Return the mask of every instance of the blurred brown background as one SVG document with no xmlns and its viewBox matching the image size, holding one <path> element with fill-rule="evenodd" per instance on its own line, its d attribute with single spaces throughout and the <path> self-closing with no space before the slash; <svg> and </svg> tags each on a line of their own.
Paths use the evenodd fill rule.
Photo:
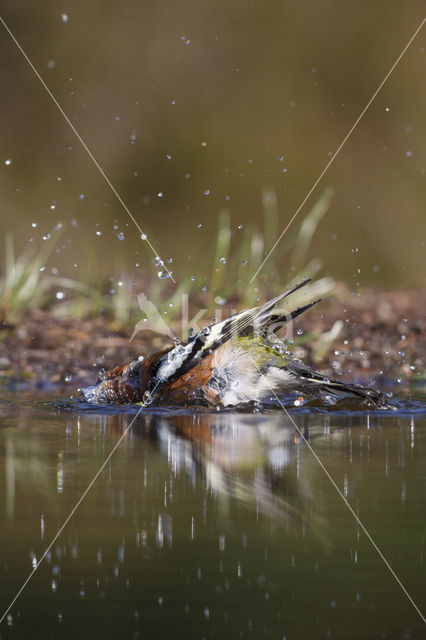
<svg viewBox="0 0 426 640">
<path fill-rule="evenodd" d="M 238 224 L 263 224 L 261 193 L 267 187 L 277 192 L 281 228 L 284 227 L 423 18 L 424 3 L 418 0 L 401 3 L 354 1 L 293 2 L 255 1 L 214 2 L 210 0 L 93 2 L 19 2 L 5 1 L 1 14 L 163 258 L 172 257 L 175 279 L 196 271 L 216 237 L 219 210 L 229 208 L 236 237 Z M 327 184 L 337 191 L 332 207 L 320 225 L 309 254 L 324 261 L 324 272 L 353 285 L 355 272 L 360 285 L 415 286 L 424 285 L 426 220 L 424 207 L 425 149 L 424 123 L 426 103 L 425 62 L 426 32 L 423 28 L 300 215 L 300 222 Z M 2 230 L 13 232 L 18 249 L 24 247 L 32 237 L 35 244 L 59 221 L 68 226 L 53 262 L 62 272 L 76 276 L 88 250 L 94 251 L 101 267 L 153 271 L 153 256 L 93 164 L 8 35 L 1 26 L 1 148 L 0 177 Z M 279 270 L 284 284 L 291 266 L 284 258 Z"/>
</svg>

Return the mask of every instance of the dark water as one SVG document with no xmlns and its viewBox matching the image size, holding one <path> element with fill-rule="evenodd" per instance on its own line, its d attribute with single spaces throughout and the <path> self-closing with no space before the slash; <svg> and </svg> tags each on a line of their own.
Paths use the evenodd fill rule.
<svg viewBox="0 0 426 640">
<path fill-rule="evenodd" d="M 202 412 L 194 414 L 150 409 L 140 415 L 0 626 L 0 638 L 274 638 L 426 638 L 423 622 L 286 415 L 278 409 L 264 413 Z M 78 405 L 38 405 L 33 401 L 2 403 L 0 439 L 1 469 L 0 526 L 0 606 L 2 614 L 136 413 L 90 410 Z M 294 413 L 294 419 L 420 609 L 426 612 L 425 547 L 426 523 L 426 417 L 419 402 L 400 404 L 400 411 L 375 413 Z"/>
</svg>

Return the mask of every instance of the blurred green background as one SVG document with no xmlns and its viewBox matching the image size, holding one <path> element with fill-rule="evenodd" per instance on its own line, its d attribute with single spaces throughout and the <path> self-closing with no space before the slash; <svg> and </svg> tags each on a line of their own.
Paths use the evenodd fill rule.
<svg viewBox="0 0 426 640">
<path fill-rule="evenodd" d="M 172 257 L 175 280 L 193 273 L 200 275 L 202 260 L 215 242 L 220 210 L 230 210 L 235 247 L 238 243 L 238 225 L 263 228 L 262 194 L 266 189 L 276 193 L 279 212 L 278 232 L 282 230 L 423 18 L 424 3 L 418 0 L 401 3 L 354 1 L 291 2 L 236 0 L 230 3 L 207 0 L 94 2 L 3 2 L 3 17 L 164 260 Z M 424 205 L 425 154 L 424 123 L 426 99 L 425 68 L 426 29 L 422 30 L 298 217 L 299 224 L 327 184 L 336 190 L 332 206 L 317 231 L 309 253 L 323 260 L 323 272 L 347 283 L 391 287 L 424 285 L 426 220 Z M 138 269 L 140 273 L 156 273 L 151 252 L 2 26 L 1 30 L 1 228 L 13 233 L 18 250 L 32 241 L 37 246 L 59 221 L 67 227 L 52 261 L 61 274 L 77 277 L 89 251 L 94 253 L 100 269 Z M 278 267 L 284 285 L 292 266 L 287 256 Z"/>
</svg>

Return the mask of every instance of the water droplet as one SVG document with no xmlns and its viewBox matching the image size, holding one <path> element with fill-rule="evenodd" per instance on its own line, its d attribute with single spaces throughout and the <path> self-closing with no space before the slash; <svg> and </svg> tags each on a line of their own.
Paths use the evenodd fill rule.
<svg viewBox="0 0 426 640">
<path fill-rule="evenodd" d="M 193 283 L 196 279 L 197 278 L 193 275 L 192 277 L 191 275 L 191 281 L 193 281 Z"/>
<path fill-rule="evenodd" d="M 201 144 L 202 147 L 206 147 L 207 146 L 207 142 L 203 141 Z"/>
<path fill-rule="evenodd" d="M 198 224 L 197 225 L 197 229 L 201 229 L 202 228 L 202 224 L 200 223 Z"/>
<path fill-rule="evenodd" d="M 100 237 L 101 235 L 102 237 L 102 231 L 98 230 L 96 231 L 96 235 Z"/>
<path fill-rule="evenodd" d="M 143 397 L 143 403 L 146 405 L 148 405 L 152 403 L 153 399 L 152 395 L 148 390 L 144 392 Z"/>
<path fill-rule="evenodd" d="M 52 234 L 48 233 L 44 235 L 42 239 L 45 240 L 49 240 L 51 236 L 51 235 Z"/>
<path fill-rule="evenodd" d="M 195 329 L 191 327 L 188 332 L 188 337 L 191 339 L 195 337 L 197 335 Z"/>
<path fill-rule="evenodd" d="M 143 241 L 147 240 L 147 235 L 144 233 L 142 233 L 140 237 Z"/>
<path fill-rule="evenodd" d="M 53 69 L 54 68 L 56 64 L 54 60 L 49 60 L 47 64 L 47 66 L 49 69 Z"/>
<path fill-rule="evenodd" d="M 81 193 L 82 194 L 78 194 L 80 195 L 78 196 L 80 200 L 83 200 L 85 198 L 85 194 Z"/>
<path fill-rule="evenodd" d="M 171 277 L 172 276 L 172 272 L 165 270 L 161 270 L 163 271 L 159 271 L 158 274 L 157 274 L 160 279 L 166 279 Z"/>
<path fill-rule="evenodd" d="M 34 228 L 36 228 L 38 225 L 38 223 L 36 222 L 34 222 L 30 225 Z"/>
<path fill-rule="evenodd" d="M 56 298 L 59 300 L 63 300 L 65 297 L 65 293 L 62 291 L 58 291 L 56 294 Z"/>
<path fill-rule="evenodd" d="M 247 265 L 247 260 L 242 260 L 242 264 L 243 266 Z"/>
<path fill-rule="evenodd" d="M 239 224 L 237 228 L 240 230 L 243 229 L 243 225 L 241 224 Z"/>
<path fill-rule="evenodd" d="M 67 374 L 66 376 L 65 374 L 64 381 L 66 382 L 70 382 L 72 380 L 72 376 L 71 374 Z"/>
<path fill-rule="evenodd" d="M 226 264 L 226 259 L 225 257 L 221 257 L 219 261 L 222 264 Z"/>
<path fill-rule="evenodd" d="M 63 13 L 61 15 L 61 19 L 62 23 L 68 23 L 68 21 L 69 19 L 67 14 Z"/>
<path fill-rule="evenodd" d="M 9 158 L 5 160 L 5 165 L 8 166 L 12 165 L 12 161 L 13 163 L 12 159 Z"/>
<path fill-rule="evenodd" d="M 203 327 L 202 331 L 205 336 L 208 336 L 211 332 L 211 328 L 207 326 Z"/>
<path fill-rule="evenodd" d="M 301 336 L 304 333 L 302 329 L 298 329 L 297 331 L 297 335 Z"/>
<path fill-rule="evenodd" d="M 162 198 L 164 194 L 162 193 L 164 192 L 158 192 L 157 196 L 160 198 Z"/>
<path fill-rule="evenodd" d="M 118 234 L 117 232 L 117 238 L 121 241 L 123 241 L 125 238 L 125 236 L 123 232 L 119 232 Z"/>
<path fill-rule="evenodd" d="M 210 195 L 210 189 L 206 189 L 204 192 L 205 197 L 206 196 Z"/>
</svg>

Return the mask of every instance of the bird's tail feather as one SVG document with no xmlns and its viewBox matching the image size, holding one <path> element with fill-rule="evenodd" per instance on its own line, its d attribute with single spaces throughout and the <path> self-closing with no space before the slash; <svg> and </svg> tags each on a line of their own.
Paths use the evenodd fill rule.
<svg viewBox="0 0 426 640">
<path fill-rule="evenodd" d="M 388 403 L 384 394 L 374 389 L 333 379 L 310 369 L 301 362 L 295 361 L 287 364 L 286 369 L 295 375 L 296 379 L 304 386 L 302 387 L 310 389 L 314 395 L 318 395 L 323 399 L 329 393 L 336 400 L 344 396 L 350 396 L 369 401 L 379 409 Z"/>
</svg>

